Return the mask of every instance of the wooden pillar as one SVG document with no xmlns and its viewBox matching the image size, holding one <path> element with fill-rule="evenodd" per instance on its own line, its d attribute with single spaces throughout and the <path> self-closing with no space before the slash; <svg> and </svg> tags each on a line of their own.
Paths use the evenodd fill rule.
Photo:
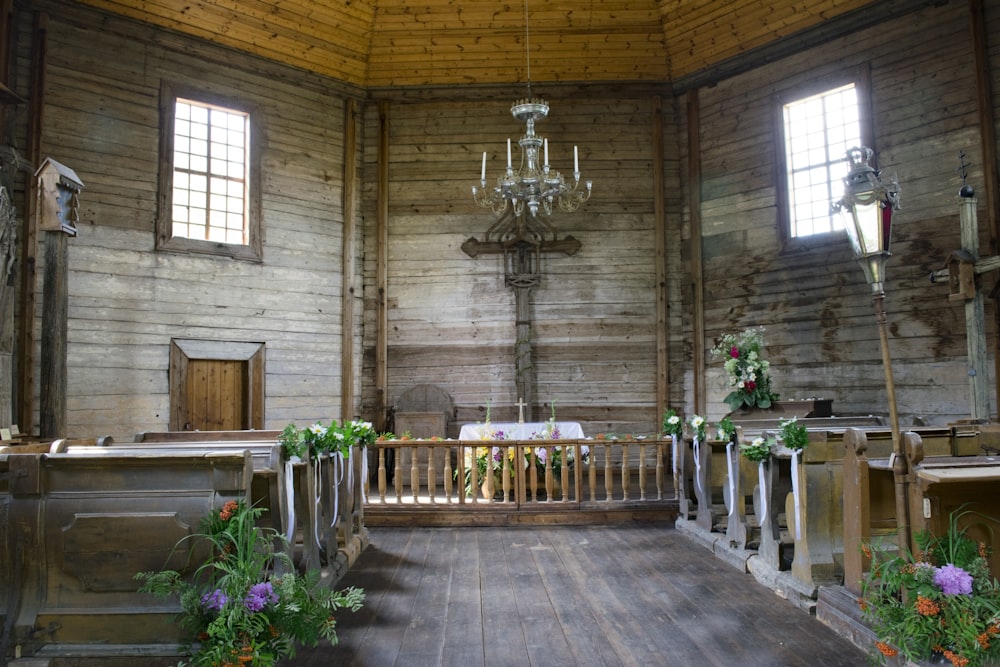
<svg viewBox="0 0 1000 667">
<path fill-rule="evenodd" d="M 357 172 L 357 101 L 349 98 L 345 105 L 344 126 L 344 180 L 343 203 L 342 300 L 341 391 L 341 419 L 349 419 L 355 417 L 355 364 L 354 360 L 355 316 L 354 305 L 355 295 L 357 244 L 356 246 L 357 220 L 356 212 Z"/>
<path fill-rule="evenodd" d="M 697 88 L 687 92 L 688 160 L 689 186 L 688 203 L 690 222 L 689 246 L 690 250 L 690 272 L 692 284 L 692 348 L 694 403 L 693 409 L 695 414 L 704 414 L 706 403 L 705 376 L 705 337 L 702 253 L 701 202 L 700 135 L 700 106 Z"/>
<path fill-rule="evenodd" d="M 657 411 L 654 423 L 658 424 L 669 404 L 670 391 L 669 376 L 669 326 L 668 318 L 669 306 L 666 273 L 666 231 L 664 189 L 664 144 L 663 133 L 662 100 L 660 96 L 654 96 L 652 103 L 653 127 L 653 171 L 654 215 L 654 241 L 656 252 L 656 315 L 657 319 L 656 396 Z"/>
<path fill-rule="evenodd" d="M 377 293 L 376 316 L 375 373 L 376 408 L 373 425 L 376 431 L 385 431 L 388 407 L 387 337 L 388 331 L 387 298 L 388 212 L 389 152 L 389 103 L 383 100 L 378 105 L 379 125 L 378 176 L 377 193 L 376 238 L 376 287 Z"/>
<path fill-rule="evenodd" d="M 43 300 L 41 348 L 40 403 L 40 420 L 39 435 L 44 439 L 54 439 L 67 436 L 66 427 L 66 390 L 68 290 L 68 248 L 67 235 L 62 232 L 45 232 L 43 282 Z"/>
<path fill-rule="evenodd" d="M 979 119 L 978 125 L 982 139 L 980 143 L 982 151 L 985 207 L 987 217 L 988 241 L 988 254 L 995 255 L 1000 249 L 998 245 L 1000 237 L 1000 177 L 998 173 L 998 157 L 997 153 L 991 70 L 989 64 L 989 56 L 988 31 L 983 0 L 970 0 L 970 28 L 975 65 Z M 994 396 L 1000 396 L 1000 339 L 993 345 L 994 369 Z M 1000 309 L 994 309 L 994 317 L 1000 326 Z M 991 414 L 987 411 L 984 418 L 988 420 Z"/>
<path fill-rule="evenodd" d="M 17 415 L 19 426 L 23 433 L 33 432 L 34 406 L 34 359 L 35 325 L 37 236 L 36 221 L 36 184 L 34 179 L 28 179 L 20 258 L 19 263 L 19 295 L 16 317 L 18 322 L 17 365 L 15 372 L 18 378 Z M 41 162 L 41 137 L 44 107 L 43 102 L 47 46 L 47 14 L 35 14 L 34 41 L 32 49 L 30 96 L 28 112 L 27 151 L 27 160 L 36 165 Z"/>
</svg>

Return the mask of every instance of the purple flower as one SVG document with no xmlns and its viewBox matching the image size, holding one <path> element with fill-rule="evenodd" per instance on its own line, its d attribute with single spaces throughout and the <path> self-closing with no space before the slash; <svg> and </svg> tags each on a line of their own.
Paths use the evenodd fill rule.
<svg viewBox="0 0 1000 667">
<path fill-rule="evenodd" d="M 546 449 L 541 447 L 537 447 L 535 451 L 537 460 L 540 464 L 544 464 L 547 458 L 548 453 Z"/>
<path fill-rule="evenodd" d="M 220 588 L 204 595 L 201 600 L 203 606 L 212 611 L 220 611 L 225 605 L 228 599 L 224 592 Z"/>
<path fill-rule="evenodd" d="M 973 578 L 967 571 L 950 563 L 936 569 L 933 580 L 936 585 L 940 587 L 944 595 L 971 595 Z"/>
<path fill-rule="evenodd" d="M 244 605 L 250 612 L 259 612 L 269 603 L 276 603 L 278 599 L 270 582 L 262 582 L 252 586 L 244 600 Z"/>
</svg>

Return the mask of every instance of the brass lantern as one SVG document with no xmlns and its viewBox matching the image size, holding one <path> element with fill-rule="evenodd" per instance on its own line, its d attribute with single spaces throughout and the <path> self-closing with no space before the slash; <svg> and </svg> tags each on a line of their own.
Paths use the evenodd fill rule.
<svg viewBox="0 0 1000 667">
<path fill-rule="evenodd" d="M 851 170 L 844 179 L 845 191 L 843 198 L 833 204 L 833 209 L 840 212 L 854 253 L 874 293 L 883 292 L 885 263 L 890 254 L 892 211 L 898 209 L 899 188 L 894 178 L 888 186 L 880 180 L 880 172 L 871 166 L 872 150 L 866 147 L 856 147 L 847 152 Z"/>
</svg>

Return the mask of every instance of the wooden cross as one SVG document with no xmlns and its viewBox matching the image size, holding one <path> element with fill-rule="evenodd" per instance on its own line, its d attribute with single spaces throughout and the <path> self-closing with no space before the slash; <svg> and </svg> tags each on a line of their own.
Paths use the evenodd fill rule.
<svg viewBox="0 0 1000 667">
<path fill-rule="evenodd" d="M 527 404 L 523 401 L 523 397 L 519 397 L 518 403 L 516 404 L 519 410 L 519 414 L 518 421 L 519 425 L 524 423 L 524 409 Z"/>
<path fill-rule="evenodd" d="M 931 282 L 947 279 L 950 287 L 949 301 L 964 301 L 966 319 L 969 386 L 970 416 L 974 422 L 990 420 L 988 379 L 984 306 L 984 297 L 979 286 L 979 274 L 1000 269 L 1000 256 L 980 258 L 978 252 L 977 202 L 973 188 L 966 183 L 966 168 L 965 155 L 962 151 L 960 170 L 963 183 L 960 193 L 960 220 L 962 249 L 951 252 L 945 269 L 930 273 Z"/>
<path fill-rule="evenodd" d="M 523 423 L 523 408 L 527 407 L 527 418 L 531 421 L 535 376 L 532 362 L 530 304 L 530 291 L 540 283 L 540 255 L 544 252 L 562 252 L 572 257 L 581 247 L 580 242 L 570 235 L 559 240 L 557 231 L 541 217 L 523 213 L 519 217 L 509 211 L 488 229 L 482 242 L 471 236 L 461 246 L 464 252 L 474 259 L 482 254 L 503 254 L 505 259 L 505 284 L 515 291 L 515 384 Z"/>
</svg>

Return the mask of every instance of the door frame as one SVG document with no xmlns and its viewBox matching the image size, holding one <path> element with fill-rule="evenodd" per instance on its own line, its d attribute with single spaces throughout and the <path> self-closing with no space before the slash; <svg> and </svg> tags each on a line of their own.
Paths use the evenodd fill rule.
<svg viewBox="0 0 1000 667">
<path fill-rule="evenodd" d="M 247 369 L 246 413 L 250 428 L 259 430 L 264 428 L 264 392 L 265 343 L 185 339 L 171 339 L 168 377 L 170 409 L 169 430 L 175 431 L 184 430 L 185 412 L 188 399 L 187 382 L 190 360 L 242 361 L 246 363 Z"/>
</svg>

